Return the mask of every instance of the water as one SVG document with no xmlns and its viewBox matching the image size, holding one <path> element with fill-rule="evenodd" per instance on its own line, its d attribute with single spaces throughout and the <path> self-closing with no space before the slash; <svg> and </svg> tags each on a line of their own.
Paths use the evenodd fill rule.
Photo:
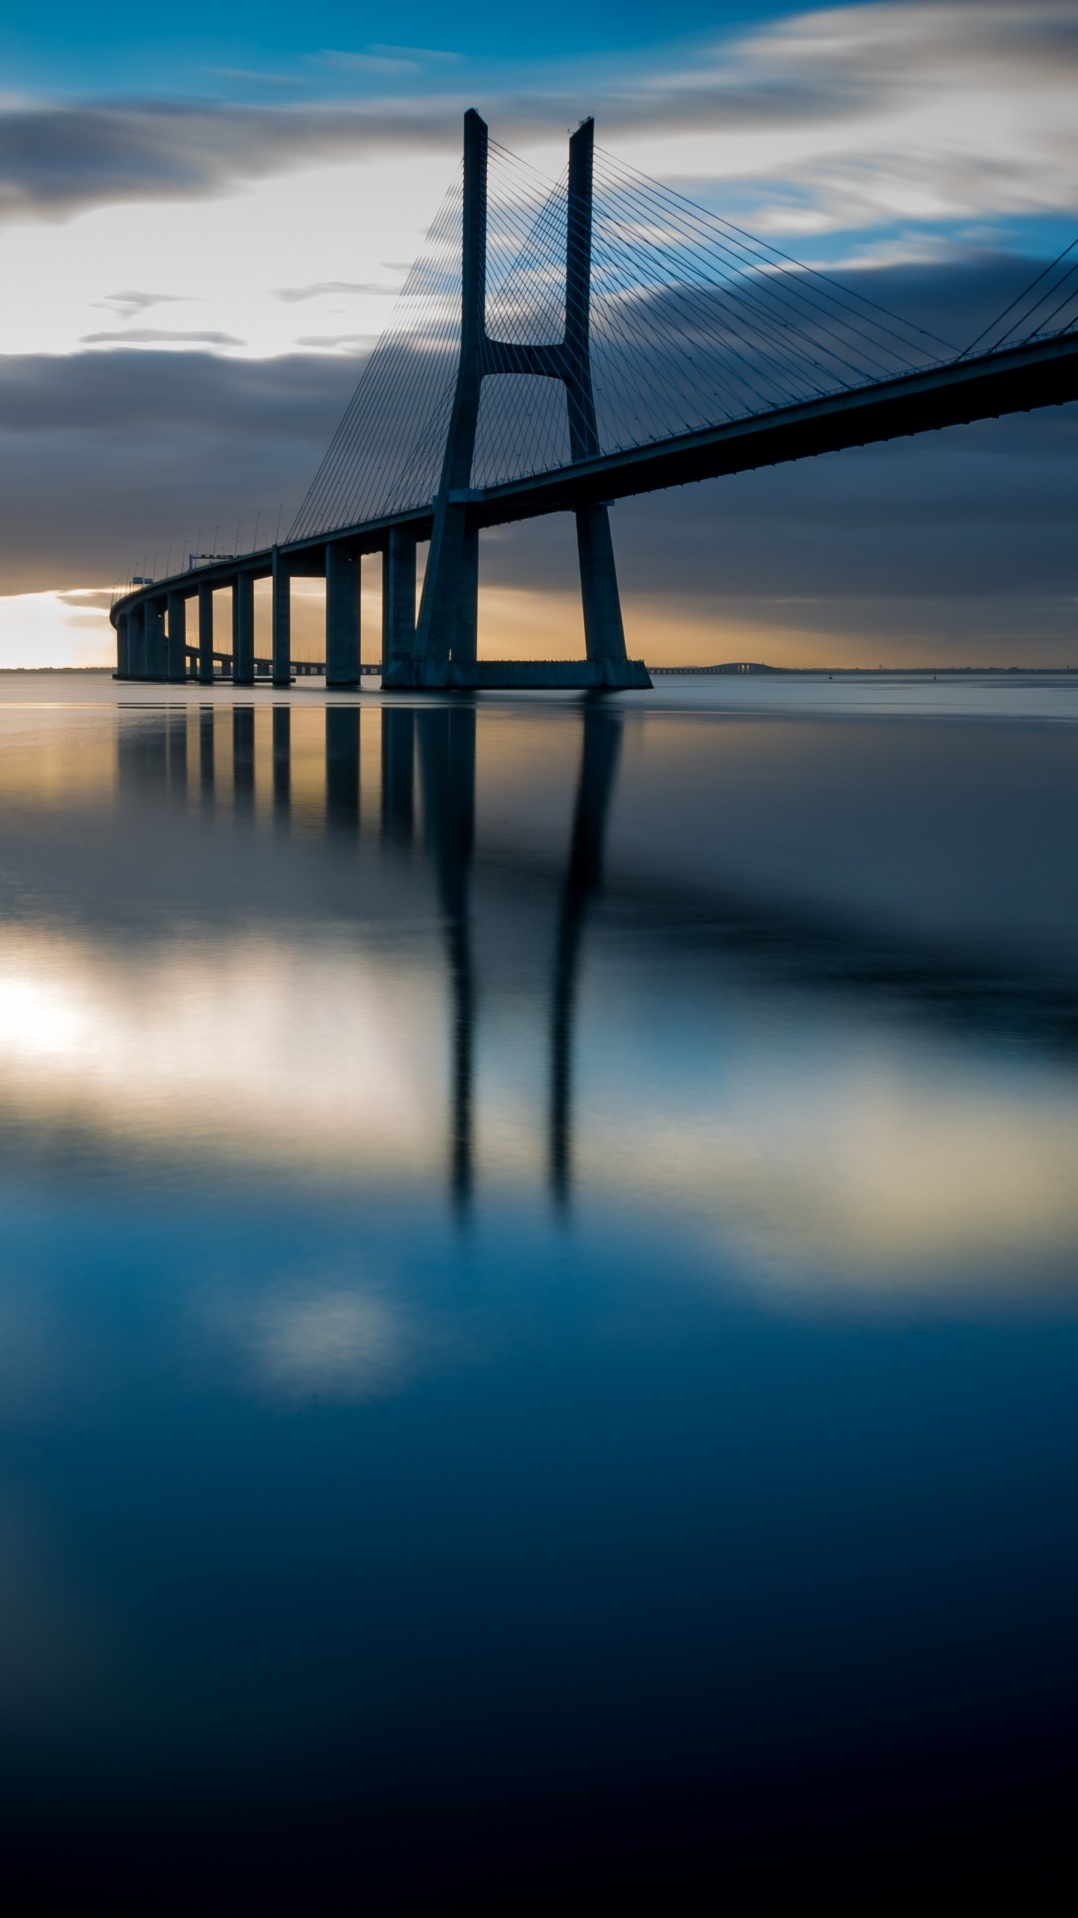
<svg viewBox="0 0 1078 1918">
<path fill-rule="evenodd" d="M 120 688 L 102 674 L 0 681 L 0 1771 L 5 1858 L 42 1899 L 103 1888 L 114 1904 L 395 1910 L 600 1908 L 641 1890 L 665 1905 L 782 1876 L 883 1882 L 927 1859 L 1030 1868 L 1063 1847 L 1075 1782 L 1078 1417 L 1078 689 L 1072 679 L 668 681 L 650 696 L 452 702 Z"/>
</svg>

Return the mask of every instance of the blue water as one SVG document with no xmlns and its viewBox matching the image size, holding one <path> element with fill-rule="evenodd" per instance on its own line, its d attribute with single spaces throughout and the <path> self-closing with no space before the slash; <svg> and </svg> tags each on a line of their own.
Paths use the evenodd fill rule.
<svg viewBox="0 0 1078 1918">
<path fill-rule="evenodd" d="M 261 693 L 134 696 L 102 675 L 10 675 L 0 692 L 0 1823 L 29 1905 L 99 1894 L 136 1908 L 575 1909 L 641 1896 L 677 1909 L 774 1881 L 891 1884 L 903 1868 L 1029 1870 L 1064 1851 L 1075 1776 L 1078 1424 L 1078 1039 L 1077 690 L 1069 681 L 673 683 L 633 700 L 448 703 Z"/>
</svg>

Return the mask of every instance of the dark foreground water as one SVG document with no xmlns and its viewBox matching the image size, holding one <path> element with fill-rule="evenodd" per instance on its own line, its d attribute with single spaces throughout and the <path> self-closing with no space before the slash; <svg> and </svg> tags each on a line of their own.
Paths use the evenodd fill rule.
<svg viewBox="0 0 1078 1918">
<path fill-rule="evenodd" d="M 1078 684 L 1043 682 L 667 682 L 656 694 L 603 702 L 389 700 L 134 694 L 103 675 L 0 680 L 0 1829 L 6 1885 L 27 1907 L 223 1910 L 492 1910 L 706 1909 L 785 1885 L 850 1884 L 867 1910 L 906 1873 L 1031 1881 L 1068 1850 L 1078 1772 Z"/>
</svg>

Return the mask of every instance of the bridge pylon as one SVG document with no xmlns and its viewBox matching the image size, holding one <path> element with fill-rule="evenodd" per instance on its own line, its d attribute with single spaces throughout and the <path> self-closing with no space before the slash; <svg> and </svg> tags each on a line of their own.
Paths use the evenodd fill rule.
<svg viewBox="0 0 1078 1918">
<path fill-rule="evenodd" d="M 587 118 L 570 139 L 565 264 L 565 323 L 562 341 L 532 346 L 491 339 L 486 322 L 488 128 L 474 108 L 465 113 L 460 356 L 418 619 L 410 649 L 402 635 L 383 682 L 390 689 L 533 685 L 609 688 L 649 687 L 650 680 L 642 663 L 628 660 L 607 505 L 590 504 L 575 512 L 587 661 L 477 662 L 479 528 L 471 516 L 473 464 L 483 378 L 503 373 L 559 378 L 566 388 L 571 459 L 586 459 L 600 453 L 591 372 L 590 335 L 594 122 Z"/>
</svg>

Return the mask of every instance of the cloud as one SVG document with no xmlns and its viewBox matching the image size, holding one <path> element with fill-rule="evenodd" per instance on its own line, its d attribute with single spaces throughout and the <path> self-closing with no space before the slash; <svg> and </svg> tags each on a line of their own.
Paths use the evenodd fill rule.
<svg viewBox="0 0 1078 1918">
<path fill-rule="evenodd" d="M 475 99 L 507 144 L 548 146 L 588 108 L 598 115 L 602 140 L 683 179 L 719 183 L 779 223 L 794 180 L 802 219 L 813 211 L 823 224 L 857 226 L 881 220 L 968 219 L 1074 206 L 1078 131 L 1072 105 L 1078 73 L 1078 16 L 1071 0 L 887 0 L 788 16 L 761 29 L 609 60 L 600 79 L 593 63 L 550 65 L 521 87 L 519 70 L 487 65 L 467 73 L 446 56 L 381 48 L 309 63 L 311 83 L 363 86 L 413 61 L 424 66 L 421 90 L 396 95 L 233 104 L 141 99 L 10 105 L 0 113 L 0 218 L 64 218 L 92 204 L 221 194 L 274 172 L 385 152 L 458 151 L 461 111 Z"/>
<path fill-rule="evenodd" d="M 67 218 L 85 208 L 114 202 L 196 198 L 223 193 L 261 177 L 299 166 L 348 158 L 379 148 L 452 148 L 459 143 L 459 116 L 454 105 L 426 106 L 421 103 L 284 106 L 228 106 L 143 100 L 15 107 L 0 113 L 0 218 Z"/>
<path fill-rule="evenodd" d="M 162 345 L 168 343 L 225 347 L 239 347 L 245 343 L 232 334 L 216 330 L 196 330 L 182 331 L 152 328 L 127 328 L 121 331 L 100 331 L 81 336 L 81 343 L 87 345 L 105 344 L 144 345 Z"/>
<path fill-rule="evenodd" d="M 352 1285 L 324 1285 L 300 1289 L 293 1295 L 266 1298 L 235 1314 L 228 1327 L 260 1389 L 287 1400 L 325 1399 L 346 1401 L 389 1390 L 399 1383 L 408 1363 L 412 1343 L 402 1309 Z"/>
<path fill-rule="evenodd" d="M 91 350 L 74 356 L 0 356 L 0 509 L 7 527 L 0 560 L 0 593 L 22 593 L 108 582 L 141 565 L 143 554 L 194 543 L 196 532 L 242 520 L 244 539 L 252 539 L 256 512 L 271 530 L 283 499 L 286 523 L 312 476 L 356 381 L 355 359 L 326 355 L 299 355 L 268 362 L 229 359 L 176 349 Z"/>
<path fill-rule="evenodd" d="M 395 295 L 400 291 L 399 285 L 393 286 L 369 282 L 355 282 L 328 280 L 301 287 L 273 289 L 273 297 L 285 303 L 297 303 L 328 295 L 358 295 L 381 294 Z"/>
<path fill-rule="evenodd" d="M 160 304 L 167 303 L 186 303 L 187 296 L 164 293 L 153 293 L 136 290 L 129 290 L 112 293 L 100 304 L 114 310 L 121 318 L 128 320 Z"/>
<path fill-rule="evenodd" d="M 375 342 L 371 335 L 354 333 L 327 335 L 320 334 L 299 336 L 295 342 L 298 347 L 306 349 L 339 351 L 344 348 L 354 351 L 370 348 Z"/>
</svg>

